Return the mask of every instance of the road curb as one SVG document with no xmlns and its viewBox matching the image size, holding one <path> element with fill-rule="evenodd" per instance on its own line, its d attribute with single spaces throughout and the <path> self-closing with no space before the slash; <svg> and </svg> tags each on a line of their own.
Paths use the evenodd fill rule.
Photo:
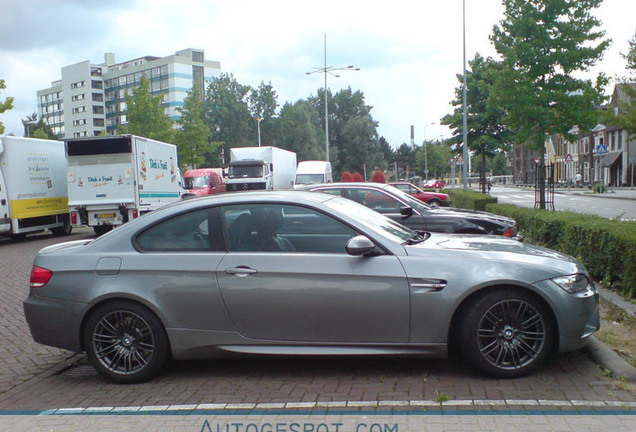
<svg viewBox="0 0 636 432">
<path fill-rule="evenodd" d="M 591 336 L 586 347 L 584 349 L 590 358 L 605 369 L 611 371 L 613 377 L 626 380 L 632 382 L 636 382 L 636 369 L 622 357 L 604 344 L 595 337 Z M 625 301 L 618 294 L 597 285 L 597 289 L 602 300 L 615 306 L 621 309 L 631 317 L 635 317 L 635 306 Z"/>
<path fill-rule="evenodd" d="M 632 366 L 623 358 L 605 345 L 595 337 L 591 336 L 588 341 L 588 343 L 584 349 L 591 359 L 605 369 L 611 371 L 614 378 L 623 379 L 632 382 L 636 382 L 636 369 Z"/>
</svg>

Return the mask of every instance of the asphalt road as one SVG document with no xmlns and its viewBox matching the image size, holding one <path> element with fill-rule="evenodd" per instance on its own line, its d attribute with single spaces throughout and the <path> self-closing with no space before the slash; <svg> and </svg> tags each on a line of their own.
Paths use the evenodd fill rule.
<svg viewBox="0 0 636 432">
<path fill-rule="evenodd" d="M 575 212 L 592 214 L 611 219 L 630 220 L 636 220 L 636 190 L 619 191 L 613 194 L 592 194 L 586 189 L 560 189 L 555 191 L 554 200 L 555 210 L 566 210 Z M 491 189 L 491 195 L 498 198 L 499 203 L 513 204 L 522 207 L 534 208 L 535 198 L 534 190 L 496 185 Z"/>
</svg>

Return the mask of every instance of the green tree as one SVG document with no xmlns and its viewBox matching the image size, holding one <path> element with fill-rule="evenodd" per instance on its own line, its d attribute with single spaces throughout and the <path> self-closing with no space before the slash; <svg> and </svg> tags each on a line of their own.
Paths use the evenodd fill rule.
<svg viewBox="0 0 636 432">
<path fill-rule="evenodd" d="M 212 80 L 208 86 L 204 105 L 206 112 L 206 123 L 212 133 L 212 141 L 223 143 L 227 154 L 230 148 L 257 145 L 257 128 L 250 111 L 249 100 L 251 87 L 238 83 L 232 74 L 224 74 Z"/>
<path fill-rule="evenodd" d="M 503 57 L 503 67 L 496 80 L 492 96 L 492 104 L 505 108 L 505 122 L 515 133 L 516 140 L 544 153 L 544 143 L 548 135 L 559 134 L 571 140 L 577 138 L 568 132 L 578 125 L 580 130 L 590 130 L 598 120 L 598 114 L 595 108 L 603 102 L 603 87 L 607 81 L 601 73 L 593 84 L 592 80 L 577 78 L 577 72 L 588 71 L 596 63 L 609 44 L 609 40 L 602 40 L 606 34 L 598 29 L 600 21 L 591 15 L 591 10 L 599 6 L 603 0 L 504 0 L 504 19 L 493 30 L 491 37 L 497 51 Z M 545 209 L 545 181 L 540 177 L 540 208 Z M 545 157 L 541 157 L 540 162 L 543 167 Z"/>
<path fill-rule="evenodd" d="M 202 100 L 202 96 L 197 85 L 193 85 L 192 91 L 187 96 L 184 100 L 184 107 L 176 109 L 180 112 L 181 116 L 177 121 L 179 127 L 175 132 L 175 142 L 178 146 L 178 158 L 182 169 L 201 167 L 206 161 L 206 154 L 213 152 L 218 144 L 209 142 L 210 136 L 210 131 L 204 120 L 204 114 Z"/>
<path fill-rule="evenodd" d="M 62 138 L 54 133 L 52 128 L 41 119 L 38 122 L 38 116 L 35 112 L 32 114 L 27 116 L 22 122 L 24 130 L 24 136 L 38 138 L 42 139 L 46 139 L 57 140 Z"/>
<path fill-rule="evenodd" d="M 13 108 L 14 97 L 7 97 L 4 102 L 0 101 L 0 114 L 5 112 L 9 110 Z M 5 81 L 4 79 L 0 79 L 0 90 L 2 90 L 6 89 Z M 5 129 L 4 125 L 0 121 L 0 134 L 3 134 Z"/>
<path fill-rule="evenodd" d="M 427 142 L 426 153 L 423 146 L 418 149 L 416 154 L 417 172 L 420 173 L 425 173 L 426 167 L 428 167 L 429 174 L 428 178 L 438 178 L 443 177 L 449 172 L 450 168 L 449 159 L 454 156 L 450 146 L 450 142 L 441 143 L 437 142 Z"/>
<path fill-rule="evenodd" d="M 349 88 L 340 91 L 333 96 L 328 92 L 330 158 L 336 175 L 345 169 L 363 172 L 365 166 L 369 171 L 378 168 L 384 168 L 385 162 L 379 152 L 379 147 L 377 129 L 377 124 L 370 115 L 372 107 L 365 104 L 363 92 L 358 91 L 354 92 Z M 318 113 L 324 113 L 324 89 L 320 89 L 316 96 L 312 96 L 308 99 Z M 324 116 L 321 115 L 322 129 L 324 129 Z"/>
<path fill-rule="evenodd" d="M 252 115 L 254 123 L 253 129 L 258 131 L 258 120 L 261 119 L 260 127 L 261 139 L 262 145 L 273 145 L 277 147 L 280 136 L 280 132 L 278 131 L 279 121 L 276 117 L 278 108 L 278 96 L 271 83 L 266 84 L 262 81 L 257 89 L 252 89 L 249 98 L 249 103 L 250 111 Z"/>
<path fill-rule="evenodd" d="M 300 100 L 293 104 L 286 103 L 282 108 L 280 115 L 280 147 L 297 153 L 297 160 L 324 160 L 325 156 L 324 141 L 324 134 L 320 127 L 320 120 L 319 115 L 311 104 L 305 100 Z"/>
<path fill-rule="evenodd" d="M 166 115 L 162 104 L 163 94 L 151 95 L 150 90 L 149 82 L 145 76 L 142 76 L 139 86 L 132 90 L 132 96 L 126 93 L 127 115 L 128 124 L 119 127 L 119 133 L 136 135 L 165 142 L 171 142 L 173 137 L 172 121 Z"/>
<path fill-rule="evenodd" d="M 483 194 L 486 192 L 486 182 L 487 158 L 491 157 L 499 150 L 507 147 L 511 137 L 508 128 L 503 124 L 504 110 L 495 100 L 489 99 L 496 79 L 501 69 L 501 64 L 490 58 L 484 59 L 478 52 L 473 60 L 469 62 L 471 71 L 466 74 L 467 88 L 467 139 L 470 150 L 475 153 L 475 158 L 481 159 L 480 163 L 473 162 L 473 170 L 479 169 Z M 450 127 L 453 131 L 452 143 L 461 143 L 463 139 L 463 84 L 455 89 L 455 100 L 451 103 L 455 107 L 454 112 L 443 117 L 441 123 Z M 463 75 L 457 74 L 458 82 L 463 83 Z"/>
<path fill-rule="evenodd" d="M 620 92 L 623 96 L 622 100 L 614 101 L 615 105 L 605 113 L 603 121 L 612 125 L 616 125 L 628 131 L 630 139 L 636 139 L 636 83 L 632 82 L 636 79 L 636 33 L 629 42 L 629 52 L 621 55 L 627 62 L 627 68 L 631 76 L 620 79 L 616 85 L 620 88 Z"/>
</svg>

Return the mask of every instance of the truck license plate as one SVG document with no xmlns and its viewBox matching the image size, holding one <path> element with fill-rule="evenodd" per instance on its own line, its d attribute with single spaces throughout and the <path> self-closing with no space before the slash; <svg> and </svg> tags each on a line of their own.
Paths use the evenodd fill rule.
<svg viewBox="0 0 636 432">
<path fill-rule="evenodd" d="M 96 215 L 96 218 L 113 218 L 117 215 L 114 213 L 100 213 Z"/>
</svg>

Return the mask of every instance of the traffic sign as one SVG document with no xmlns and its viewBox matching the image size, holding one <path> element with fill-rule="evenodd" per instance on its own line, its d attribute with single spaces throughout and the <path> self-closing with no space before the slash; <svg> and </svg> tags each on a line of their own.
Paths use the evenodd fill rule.
<svg viewBox="0 0 636 432">
<path fill-rule="evenodd" d="M 573 158 L 571 154 L 567 154 L 565 158 L 565 162 L 573 162 Z"/>
<path fill-rule="evenodd" d="M 450 158 L 449 161 L 450 165 L 453 166 L 454 166 L 456 162 L 455 159 L 456 158 Z"/>
<path fill-rule="evenodd" d="M 456 164 L 461 165 L 465 164 L 464 163 L 464 159 L 462 155 L 458 155 L 456 158 Z"/>
<path fill-rule="evenodd" d="M 596 153 L 599 155 L 604 155 L 608 153 L 606 145 L 597 145 L 596 148 Z"/>
</svg>

